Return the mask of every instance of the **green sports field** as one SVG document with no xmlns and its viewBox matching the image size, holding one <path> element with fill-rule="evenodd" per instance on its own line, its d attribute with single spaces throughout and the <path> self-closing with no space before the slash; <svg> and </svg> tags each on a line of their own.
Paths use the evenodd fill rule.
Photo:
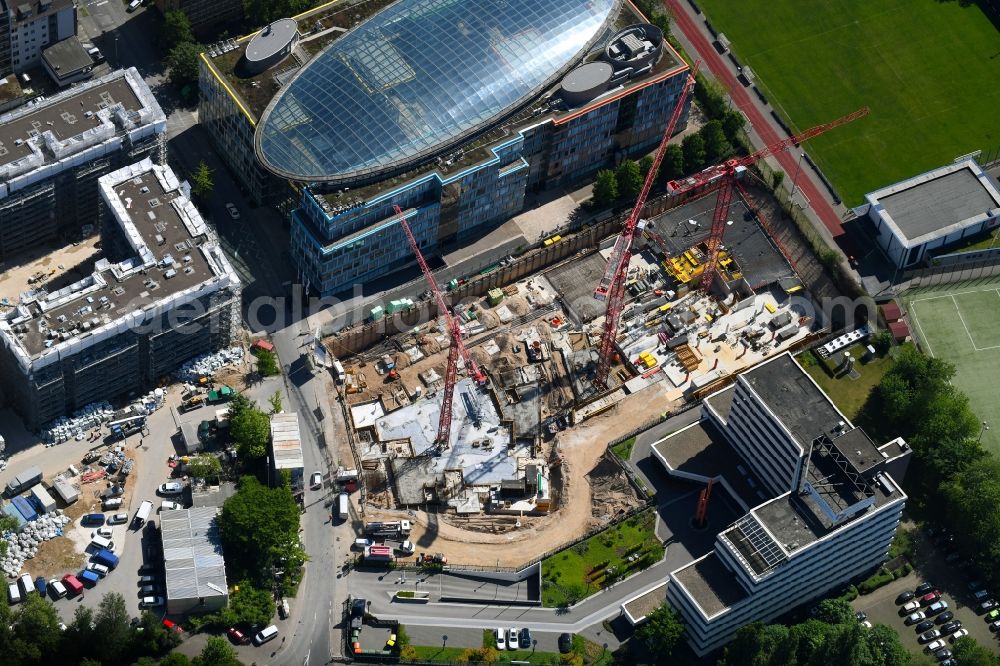
<svg viewBox="0 0 1000 666">
<path fill-rule="evenodd" d="M 905 297 L 909 319 L 915 336 L 919 339 L 924 352 L 949 361 L 956 366 L 955 385 L 969 396 L 974 413 L 990 425 L 990 430 L 983 433 L 983 444 L 1000 456 L 1000 402 L 997 398 L 997 387 L 1000 383 L 1000 279 L 994 278 L 990 280 L 978 280 L 973 283 L 957 283 L 907 291 Z"/>
<path fill-rule="evenodd" d="M 872 109 L 869 116 L 808 142 L 809 152 L 835 186 L 846 204 L 858 205 L 866 192 L 952 161 L 956 156 L 1000 146 L 1000 84 L 1000 33 L 974 3 L 964 7 L 959 0 L 827 0 L 818 3 L 801 0 L 697 0 L 717 31 L 724 32 L 740 62 L 751 67 L 770 102 L 799 130 L 830 120 L 867 105 Z"/>
</svg>

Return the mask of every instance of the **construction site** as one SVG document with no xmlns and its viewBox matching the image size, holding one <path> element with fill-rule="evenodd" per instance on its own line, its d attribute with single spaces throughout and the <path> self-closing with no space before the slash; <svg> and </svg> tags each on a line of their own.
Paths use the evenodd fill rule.
<svg viewBox="0 0 1000 666">
<path fill-rule="evenodd" d="M 395 303 L 371 313 L 373 318 L 386 317 L 398 310 L 436 306 L 437 318 L 407 328 L 373 350 L 336 360 L 334 374 L 349 417 L 350 438 L 364 481 L 361 514 L 368 520 L 407 515 L 414 524 L 412 540 L 472 564 L 517 564 L 611 522 L 648 499 L 606 452 L 608 443 L 731 383 L 737 373 L 777 354 L 802 347 L 814 338 L 821 325 L 785 249 L 780 246 L 745 188 L 748 164 L 859 116 L 854 114 L 743 158 L 735 159 L 668 186 L 678 205 L 648 219 L 639 219 L 651 184 L 651 176 L 617 236 L 541 272 L 488 293 L 480 299 L 449 308 L 403 218 L 399 218 L 430 287 L 425 303 Z M 336 340 L 330 339 L 326 348 L 336 356 Z"/>
</svg>

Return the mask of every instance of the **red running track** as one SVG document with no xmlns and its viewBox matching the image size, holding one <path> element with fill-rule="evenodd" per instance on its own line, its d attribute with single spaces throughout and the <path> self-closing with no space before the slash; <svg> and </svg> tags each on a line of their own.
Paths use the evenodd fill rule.
<svg viewBox="0 0 1000 666">
<path fill-rule="evenodd" d="M 707 66 L 715 78 L 724 84 L 737 107 L 743 112 L 766 145 L 771 145 L 785 138 L 776 131 L 770 120 L 755 105 L 748 91 L 738 81 L 726 61 L 711 44 L 700 26 L 682 4 L 685 0 L 664 0 L 673 15 L 675 23 L 694 46 L 703 61 L 703 66 Z M 797 178 L 797 188 L 803 191 L 814 211 L 840 245 L 846 240 L 840 219 L 813 180 L 807 164 Z M 774 155 L 787 175 L 794 174 L 799 161 L 786 150 Z"/>
</svg>

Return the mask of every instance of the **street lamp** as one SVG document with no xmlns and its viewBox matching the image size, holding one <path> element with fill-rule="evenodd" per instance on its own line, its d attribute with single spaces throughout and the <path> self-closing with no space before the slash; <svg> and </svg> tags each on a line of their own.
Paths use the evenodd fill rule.
<svg viewBox="0 0 1000 666">
<path fill-rule="evenodd" d="M 804 152 L 800 152 L 800 156 L 798 161 L 797 168 L 795 174 L 793 178 L 792 187 L 790 195 L 790 198 L 794 196 L 797 186 L 797 179 L 801 171 L 801 166 L 802 160 L 805 156 Z"/>
<path fill-rule="evenodd" d="M 119 38 L 117 32 L 114 37 L 115 51 L 115 67 L 119 66 L 118 46 L 118 42 Z"/>
<path fill-rule="evenodd" d="M 982 437 L 984 433 L 984 432 L 989 430 L 989 426 L 987 422 L 986 421 L 982 421 L 981 428 L 978 439 L 978 442 L 981 442 Z"/>
</svg>

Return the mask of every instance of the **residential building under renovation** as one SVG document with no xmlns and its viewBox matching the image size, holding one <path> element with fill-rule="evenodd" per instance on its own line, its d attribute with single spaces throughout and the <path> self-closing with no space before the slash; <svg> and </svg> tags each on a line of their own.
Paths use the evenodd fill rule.
<svg viewBox="0 0 1000 666">
<path fill-rule="evenodd" d="M 138 71 L 131 67 L 79 85 L 40 102 L 20 107 L 0 117 L 0 262 L 61 238 L 76 240 L 95 231 L 99 213 L 98 179 L 107 173 L 148 157 L 155 163 L 164 164 L 166 157 L 166 117 Z"/>
<path fill-rule="evenodd" d="M 27 289 L 21 293 L 16 306 L 0 315 L 0 362 L 6 398 L 32 428 L 88 404 L 154 386 L 189 358 L 232 344 L 239 329 L 240 281 L 194 204 L 181 193 L 181 185 L 172 170 L 146 159 L 103 175 L 97 180 L 103 207 L 101 227 L 102 255 L 90 275 L 56 290 Z"/>
</svg>

